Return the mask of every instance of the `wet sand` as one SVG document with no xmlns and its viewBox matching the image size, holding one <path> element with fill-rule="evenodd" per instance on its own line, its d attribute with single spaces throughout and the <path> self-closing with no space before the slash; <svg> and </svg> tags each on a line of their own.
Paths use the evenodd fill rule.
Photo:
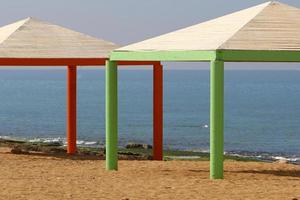
<svg viewBox="0 0 300 200">
<path fill-rule="evenodd" d="M 0 148 L 0 199 L 41 199 L 45 200 L 52 199 L 127 199 L 133 200 L 138 199 L 223 199 L 300 199 L 300 166 L 278 163 L 247 162 L 225 161 L 225 179 L 215 181 L 209 180 L 209 162 L 205 161 L 119 161 L 119 171 L 105 171 L 105 162 L 102 160 L 90 159 L 86 160 L 77 158 L 67 157 L 57 157 L 41 155 L 38 154 L 34 155 L 11 154 L 8 148 Z"/>
</svg>

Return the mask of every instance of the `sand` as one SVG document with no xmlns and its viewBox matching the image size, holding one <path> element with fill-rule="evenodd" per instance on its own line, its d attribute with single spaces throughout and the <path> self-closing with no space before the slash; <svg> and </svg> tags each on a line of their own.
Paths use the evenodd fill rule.
<svg viewBox="0 0 300 200">
<path fill-rule="evenodd" d="M 45 200 L 52 199 L 127 199 L 131 200 L 138 199 L 210 199 L 300 199 L 300 166 L 278 163 L 245 162 L 229 161 L 225 161 L 225 180 L 219 180 L 215 181 L 209 180 L 209 162 L 201 161 L 119 161 L 119 171 L 106 171 L 104 167 L 106 163 L 102 160 L 93 160 L 71 159 L 70 157 L 60 158 L 51 156 L 35 155 L 18 155 L 9 153 L 9 148 L 0 148 L 0 199 L 41 199 Z"/>
</svg>

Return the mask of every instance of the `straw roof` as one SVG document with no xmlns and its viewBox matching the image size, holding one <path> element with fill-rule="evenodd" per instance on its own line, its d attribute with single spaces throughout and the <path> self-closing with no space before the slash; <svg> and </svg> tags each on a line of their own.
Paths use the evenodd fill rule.
<svg viewBox="0 0 300 200">
<path fill-rule="evenodd" d="M 28 18 L 0 28 L 0 58 L 108 58 L 110 51 L 118 47 L 118 46 L 110 42 L 92 37 L 66 28 L 33 18 Z"/>
<path fill-rule="evenodd" d="M 300 51 L 300 9 L 277 2 L 272 1 L 237 12 L 189 27 L 150 39 L 130 45 L 117 49 L 117 51 L 162 51 L 203 50 L 277 50 Z"/>
</svg>

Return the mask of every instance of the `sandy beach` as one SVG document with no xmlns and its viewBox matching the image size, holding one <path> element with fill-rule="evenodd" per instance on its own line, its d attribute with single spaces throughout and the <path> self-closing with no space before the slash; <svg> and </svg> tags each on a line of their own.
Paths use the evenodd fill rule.
<svg viewBox="0 0 300 200">
<path fill-rule="evenodd" d="M 0 182 L 1 186 L 0 195 L 0 199 L 125 199 L 211 199 L 300 199 L 300 166 L 288 164 L 278 163 L 247 162 L 229 161 L 225 161 L 225 180 L 219 180 L 215 181 L 209 180 L 209 162 L 205 161 L 120 161 L 119 166 L 119 171 L 105 171 L 105 160 L 94 160 L 72 159 L 72 157 L 66 157 L 62 158 L 58 157 L 39 155 L 18 155 L 10 153 L 10 149 L 2 147 L 0 150 Z"/>
</svg>

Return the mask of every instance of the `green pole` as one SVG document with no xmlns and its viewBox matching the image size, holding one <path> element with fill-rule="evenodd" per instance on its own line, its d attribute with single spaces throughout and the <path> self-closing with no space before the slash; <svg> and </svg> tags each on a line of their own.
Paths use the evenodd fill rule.
<svg viewBox="0 0 300 200">
<path fill-rule="evenodd" d="M 224 137 L 223 133 L 224 119 L 223 120 L 224 112 L 224 62 L 220 61 L 213 60 L 211 61 L 210 74 L 210 179 L 223 179 L 223 162 L 224 158 L 223 154 L 224 150 Z"/>
<path fill-rule="evenodd" d="M 118 168 L 118 153 L 117 155 L 118 147 L 118 92 L 117 69 L 117 62 L 113 61 L 106 61 L 106 169 L 109 170 L 117 170 Z"/>
</svg>

